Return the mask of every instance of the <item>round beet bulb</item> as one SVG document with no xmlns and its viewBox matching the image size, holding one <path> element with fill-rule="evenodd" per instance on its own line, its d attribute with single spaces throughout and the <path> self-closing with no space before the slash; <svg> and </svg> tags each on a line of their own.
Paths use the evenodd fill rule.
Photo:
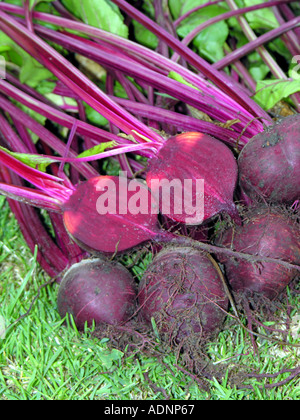
<svg viewBox="0 0 300 420">
<path fill-rule="evenodd" d="M 237 210 L 233 200 L 233 196 L 237 181 L 238 169 L 236 160 L 230 149 L 220 141 L 201 133 L 189 132 L 178 135 L 167 140 L 155 157 L 150 160 L 146 178 L 148 186 L 157 199 L 161 213 L 171 218 L 172 220 L 190 225 L 197 225 L 221 212 L 225 212 L 238 222 L 239 218 Z M 204 187 L 201 191 L 201 182 L 204 182 Z"/>
<path fill-rule="evenodd" d="M 191 334 L 207 334 L 215 333 L 221 326 L 224 320 L 228 306 L 228 302 L 219 273 L 211 258 L 201 252 L 189 247 L 168 247 L 157 254 L 144 274 L 139 287 L 138 298 L 141 316 L 151 325 L 151 318 L 154 318 L 159 332 L 179 341 Z"/>
<path fill-rule="evenodd" d="M 300 244 L 299 225 L 280 209 L 259 208 L 255 209 L 251 209 L 246 220 L 242 226 L 232 227 L 225 231 L 218 240 L 219 244 L 237 251 L 264 257 L 270 257 L 296 264 L 300 264 Z M 241 259 L 224 257 L 224 255 L 219 258 L 225 266 L 226 274 L 231 287 L 234 292 L 251 293 L 255 292 L 269 299 L 275 299 L 283 290 L 298 274 L 297 270 L 291 270 L 275 263 L 246 261 Z"/>
<path fill-rule="evenodd" d="M 154 199 L 147 187 L 141 182 L 135 179 L 131 180 L 124 177 L 110 176 L 100 176 L 79 184 L 69 200 L 64 204 L 63 215 L 65 226 L 70 236 L 84 249 L 94 254 L 113 254 L 123 252 L 149 240 L 154 239 L 159 231 L 158 226 L 158 210 Z"/>
<path fill-rule="evenodd" d="M 103 323 L 114 325 L 118 325 L 127 321 L 133 313 L 135 309 L 136 295 L 133 278 L 127 269 L 117 262 L 113 262 L 102 259 L 95 259 L 93 260 L 84 260 L 77 264 L 73 265 L 65 275 L 60 285 L 57 299 L 58 309 L 61 317 L 65 317 L 67 313 L 71 314 L 74 318 L 76 326 L 82 331 L 86 322 L 89 327 L 94 321 L 96 325 Z"/>
<path fill-rule="evenodd" d="M 291 204 L 295 201 L 300 198 L 300 115 L 298 114 L 283 119 L 251 139 L 243 149 L 238 159 L 239 173 L 239 181 L 240 185 L 246 194 L 254 201 L 260 197 L 269 202 L 274 203 L 282 203 Z"/>
</svg>

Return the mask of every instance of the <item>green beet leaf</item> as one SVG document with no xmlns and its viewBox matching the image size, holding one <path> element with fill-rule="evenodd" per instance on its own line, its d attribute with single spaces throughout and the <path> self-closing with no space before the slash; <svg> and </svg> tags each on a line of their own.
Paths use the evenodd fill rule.
<svg viewBox="0 0 300 420">
<path fill-rule="evenodd" d="M 123 18 L 120 12 L 118 7 L 111 2 L 106 0 L 63 0 L 63 5 L 71 11 L 71 13 L 82 19 L 85 23 L 90 25 L 104 30 L 118 35 L 127 38 L 128 36 L 128 30 L 127 26 L 123 22 Z"/>
<path fill-rule="evenodd" d="M 270 109 L 277 103 L 281 100 L 287 98 L 291 95 L 297 92 L 300 92 L 300 80 L 280 79 L 274 80 L 264 80 L 257 83 L 256 93 L 253 98 L 260 106 L 266 110 Z"/>
</svg>

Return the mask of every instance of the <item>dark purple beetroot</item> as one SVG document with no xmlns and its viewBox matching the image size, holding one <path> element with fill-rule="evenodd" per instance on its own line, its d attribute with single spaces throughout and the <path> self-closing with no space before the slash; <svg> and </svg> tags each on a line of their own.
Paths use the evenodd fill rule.
<svg viewBox="0 0 300 420">
<path fill-rule="evenodd" d="M 228 229 L 222 234 L 218 241 L 221 245 L 240 252 L 279 259 L 296 264 L 300 264 L 300 243 L 299 226 L 287 215 L 280 209 L 257 208 L 251 211 L 243 225 Z M 225 264 L 226 273 L 230 286 L 234 292 L 252 293 L 255 292 L 269 299 L 275 299 L 284 289 L 299 273 L 295 270 L 290 270 L 276 263 L 256 262 L 249 262 L 241 259 L 233 258 L 228 258 L 220 255 L 220 261 Z"/>
<path fill-rule="evenodd" d="M 228 301 L 218 272 L 211 259 L 203 253 L 188 247 L 171 247 L 163 250 L 157 254 L 144 274 L 139 287 L 138 298 L 142 318 L 151 325 L 151 318 L 154 317 L 159 332 L 179 341 L 192 333 L 199 336 L 203 333 L 208 334 L 217 332 L 225 319 L 225 312 L 228 307 Z"/>
<path fill-rule="evenodd" d="M 207 135 L 195 132 L 188 132 L 168 139 L 155 158 L 151 159 L 147 173 L 147 184 L 158 200 L 161 213 L 169 217 L 173 220 L 191 225 L 197 225 L 221 212 L 226 212 L 235 219 L 238 220 L 238 214 L 233 200 L 233 196 L 237 181 L 238 173 L 237 163 L 233 154 L 225 144 Z M 186 180 L 191 180 L 193 188 L 190 195 L 190 200 L 184 200 L 183 189 L 170 190 L 170 210 L 164 208 L 167 198 L 160 194 L 159 183 L 163 180 L 171 182 L 177 179 L 183 187 Z M 199 206 L 196 206 L 196 180 L 204 180 L 204 208 L 202 212 Z M 179 203 L 190 204 L 190 209 L 195 212 L 190 214 L 183 204 L 181 212 L 177 207 Z"/>
<path fill-rule="evenodd" d="M 112 254 L 132 248 L 144 242 L 155 238 L 158 228 L 158 211 L 153 200 L 153 197 L 146 186 L 137 180 L 130 180 L 114 176 L 103 176 L 94 178 L 77 186 L 75 191 L 69 200 L 64 206 L 64 221 L 66 228 L 70 235 L 82 248 L 94 253 L 103 253 Z M 133 213 L 140 206 L 144 206 L 138 214 Z M 137 197 L 142 197 L 139 205 Z M 98 211 L 102 208 L 103 214 Z"/>
<path fill-rule="evenodd" d="M 238 160 L 240 185 L 247 195 L 254 200 L 259 197 L 263 197 L 266 201 L 276 203 L 284 203 L 291 204 L 296 200 L 300 198 L 300 116 L 299 114 L 285 118 L 254 137 L 249 142 L 243 149 Z"/>
<path fill-rule="evenodd" d="M 80 263 L 73 265 L 64 277 L 59 289 L 57 301 L 58 309 L 61 317 L 65 317 L 67 313 L 73 315 L 77 328 L 83 330 L 85 323 L 90 327 L 94 321 L 96 325 L 104 323 L 112 325 L 117 325 L 127 321 L 133 313 L 135 309 L 136 299 L 136 293 L 133 278 L 127 269 L 120 264 L 102 259 L 97 259 L 93 260 L 84 260 Z"/>
</svg>

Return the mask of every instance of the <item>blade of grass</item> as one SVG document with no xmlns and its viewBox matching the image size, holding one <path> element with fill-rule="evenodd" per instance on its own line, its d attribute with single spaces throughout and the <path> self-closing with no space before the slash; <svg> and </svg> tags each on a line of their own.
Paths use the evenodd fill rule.
<svg viewBox="0 0 300 420">
<path fill-rule="evenodd" d="M 30 280 L 32 280 L 32 278 L 33 274 L 36 269 L 38 247 L 36 246 L 34 251 L 33 260 L 31 266 L 24 279 L 18 291 L 10 303 L 7 309 L 8 311 L 7 316 L 11 316 L 19 300 L 25 289 L 25 288 Z M 6 330 L 6 333 L 11 327 L 12 326 L 8 326 Z"/>
</svg>

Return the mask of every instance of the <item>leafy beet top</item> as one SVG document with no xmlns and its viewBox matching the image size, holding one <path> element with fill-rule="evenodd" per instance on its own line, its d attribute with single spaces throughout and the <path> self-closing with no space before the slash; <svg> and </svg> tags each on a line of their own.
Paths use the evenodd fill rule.
<svg viewBox="0 0 300 420">
<path fill-rule="evenodd" d="M 237 180 L 238 172 L 236 159 L 228 147 L 221 142 L 207 135 L 195 132 L 189 132 L 168 139 L 156 156 L 150 162 L 147 174 L 147 184 L 158 200 L 161 213 L 167 215 L 173 220 L 191 225 L 197 225 L 217 214 L 224 211 L 234 218 L 238 220 L 237 210 L 233 201 L 233 196 Z M 168 210 L 166 200 L 168 199 L 166 191 L 161 186 L 163 182 L 170 186 L 170 206 Z M 204 180 L 204 190 L 201 191 L 201 180 Z M 182 202 L 182 212 L 180 206 Z M 183 188 L 179 189 L 181 184 Z"/>
<path fill-rule="evenodd" d="M 101 176 L 89 180 L 77 186 L 76 190 L 64 207 L 64 221 L 66 228 L 75 241 L 85 249 L 93 253 L 107 253 L 111 254 L 132 248 L 155 237 L 158 230 L 156 205 L 150 192 L 144 184 L 136 180 L 131 181 L 124 177 L 108 176 Z"/>
</svg>

